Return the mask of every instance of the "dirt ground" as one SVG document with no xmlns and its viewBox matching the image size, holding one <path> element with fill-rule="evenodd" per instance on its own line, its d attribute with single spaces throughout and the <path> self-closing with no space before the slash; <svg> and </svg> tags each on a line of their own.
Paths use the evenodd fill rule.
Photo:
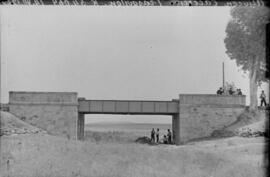
<svg viewBox="0 0 270 177">
<path fill-rule="evenodd" d="M 14 133 L 1 136 L 0 176 L 3 177 L 177 177 L 181 176 L 188 177 L 261 177 L 266 176 L 266 171 L 268 164 L 268 150 L 265 148 L 268 143 L 268 138 L 261 137 L 242 137 L 236 136 L 228 138 L 221 138 L 217 139 L 192 142 L 182 146 L 168 145 L 161 145 L 151 146 L 146 144 L 130 143 L 104 142 L 76 141 L 49 135 L 43 132 L 30 131 L 27 133 Z M 34 127 L 27 127 L 30 129 Z"/>
</svg>

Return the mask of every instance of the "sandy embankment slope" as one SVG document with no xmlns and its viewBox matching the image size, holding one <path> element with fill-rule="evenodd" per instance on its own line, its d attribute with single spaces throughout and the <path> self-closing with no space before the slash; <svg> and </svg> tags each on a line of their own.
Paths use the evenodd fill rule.
<svg viewBox="0 0 270 177">
<path fill-rule="evenodd" d="M 23 121 L 11 114 L 10 113 L 1 111 L 1 124 L 0 135 L 6 135 L 23 134 L 30 134 L 41 133 L 45 133 L 47 132 L 43 130 L 33 126 Z"/>
<path fill-rule="evenodd" d="M 14 134 L 1 136 L 1 157 L 0 176 L 19 177 L 84 177 L 88 176 L 93 177 L 149 177 L 153 176 L 158 177 L 177 177 L 181 176 L 188 177 L 250 177 L 257 177 L 264 176 L 266 167 L 264 160 L 265 154 L 264 150 L 265 144 L 265 139 L 261 137 L 251 138 L 234 137 L 208 141 L 192 142 L 183 146 L 151 146 L 132 143 L 125 144 L 84 142 L 69 140 L 59 137 L 47 135 L 46 133 L 28 133 L 24 134 Z M 17 125 L 16 121 L 18 120 L 16 117 L 10 118 L 2 120 L 12 120 L 12 125 Z M 13 116 L 7 113 L 0 115 L 9 116 Z M 5 123 L 4 125 L 10 125 Z"/>
</svg>

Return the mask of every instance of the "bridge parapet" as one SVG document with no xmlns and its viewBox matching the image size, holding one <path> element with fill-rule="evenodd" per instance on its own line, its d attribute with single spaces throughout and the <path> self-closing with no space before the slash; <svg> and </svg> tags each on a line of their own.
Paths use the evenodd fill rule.
<svg viewBox="0 0 270 177">
<path fill-rule="evenodd" d="M 77 98 L 77 93 L 75 92 L 9 92 L 9 104 L 37 104 L 35 105 L 42 104 L 52 104 L 71 105 L 78 105 Z"/>
<path fill-rule="evenodd" d="M 226 106 L 232 106 L 230 107 L 239 106 L 245 106 L 246 104 L 246 96 L 244 95 L 225 95 L 207 94 L 180 94 L 179 100 L 180 104 L 197 105 L 214 105 L 223 107 Z"/>
</svg>

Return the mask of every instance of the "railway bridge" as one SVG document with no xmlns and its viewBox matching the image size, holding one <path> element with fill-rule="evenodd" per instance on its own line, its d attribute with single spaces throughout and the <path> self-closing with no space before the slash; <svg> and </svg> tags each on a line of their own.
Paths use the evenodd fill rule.
<svg viewBox="0 0 270 177">
<path fill-rule="evenodd" d="M 31 124 L 44 129 L 51 134 L 63 136 L 73 139 L 84 140 L 84 126 L 85 114 L 113 114 L 136 115 L 167 115 L 171 116 L 172 122 L 173 141 L 178 145 L 183 144 L 190 140 L 209 136 L 214 131 L 222 128 L 233 123 L 245 108 L 245 96 L 231 95 L 199 94 L 180 94 L 178 98 L 166 101 L 154 100 L 90 100 L 83 98 L 78 98 L 76 92 L 9 92 L 9 111 L 19 117 L 23 119 Z"/>
</svg>

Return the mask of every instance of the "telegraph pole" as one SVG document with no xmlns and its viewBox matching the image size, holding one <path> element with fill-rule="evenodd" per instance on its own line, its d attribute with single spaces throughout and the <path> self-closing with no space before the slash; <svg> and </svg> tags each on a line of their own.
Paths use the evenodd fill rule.
<svg viewBox="0 0 270 177">
<path fill-rule="evenodd" d="M 2 87 L 2 59 L 1 57 L 2 53 L 2 49 L 1 51 L 2 47 L 2 41 L 1 43 L 2 37 L 1 39 L 2 31 L 2 7 L 0 7 L 0 104 L 1 102 L 1 93 L 2 89 L 1 91 Z M 0 123 L 1 121 L 1 116 L 0 118 Z M 1 126 L 1 122 L 0 124 Z"/>
<path fill-rule="evenodd" d="M 222 64 L 222 70 L 223 84 L 223 90 L 225 87 L 225 81 L 224 68 L 224 61 Z"/>
</svg>

